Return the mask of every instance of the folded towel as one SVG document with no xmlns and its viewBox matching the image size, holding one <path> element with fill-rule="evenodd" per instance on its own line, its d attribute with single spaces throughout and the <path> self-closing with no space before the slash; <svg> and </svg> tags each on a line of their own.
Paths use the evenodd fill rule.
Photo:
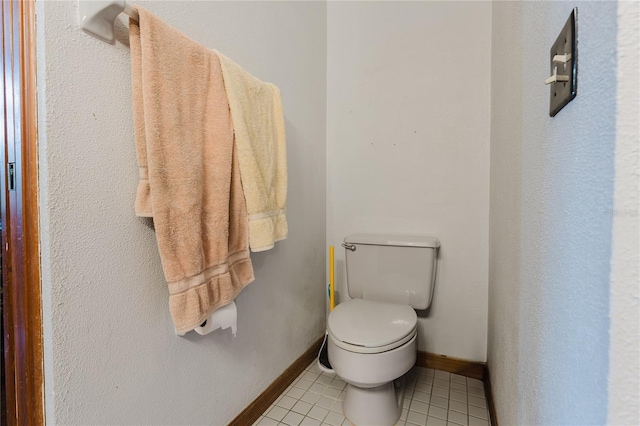
<svg viewBox="0 0 640 426">
<path fill-rule="evenodd" d="M 286 216 L 287 175 L 285 125 L 279 90 L 275 85 L 258 80 L 228 58 L 218 52 L 220 60 L 232 118 L 242 181 L 249 217 L 249 238 L 251 251 L 258 252 L 273 248 L 275 242 L 286 239 L 288 231 Z"/>
<path fill-rule="evenodd" d="M 218 57 L 215 51 L 209 50 L 161 21 L 143 8 L 138 7 L 139 22 L 130 21 L 130 36 L 135 136 L 140 175 L 136 203 L 136 215 L 153 217 L 160 255 L 170 294 L 170 310 L 177 333 L 182 334 L 197 327 L 215 310 L 231 302 L 243 288 L 254 279 L 248 247 L 247 213 L 233 140 L 233 130 Z"/>
</svg>

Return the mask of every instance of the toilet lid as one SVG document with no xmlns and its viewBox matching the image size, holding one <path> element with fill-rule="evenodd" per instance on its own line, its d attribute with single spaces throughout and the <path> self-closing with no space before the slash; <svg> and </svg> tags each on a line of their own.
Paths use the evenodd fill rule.
<svg viewBox="0 0 640 426">
<path fill-rule="evenodd" d="M 399 341 L 415 331 L 417 322 L 416 312 L 410 306 L 359 299 L 355 299 L 339 304 L 330 314 L 327 327 L 334 338 L 346 344 L 368 348 L 376 348 L 389 345 Z"/>
</svg>

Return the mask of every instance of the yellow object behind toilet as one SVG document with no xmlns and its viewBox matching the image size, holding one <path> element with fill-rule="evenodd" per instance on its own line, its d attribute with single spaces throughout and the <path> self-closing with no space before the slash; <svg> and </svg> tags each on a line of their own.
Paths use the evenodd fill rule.
<svg viewBox="0 0 640 426">
<path fill-rule="evenodd" d="M 330 269 L 329 273 L 330 277 L 330 311 L 334 310 L 335 302 L 335 288 L 334 265 L 334 246 L 329 246 L 329 257 Z"/>
</svg>

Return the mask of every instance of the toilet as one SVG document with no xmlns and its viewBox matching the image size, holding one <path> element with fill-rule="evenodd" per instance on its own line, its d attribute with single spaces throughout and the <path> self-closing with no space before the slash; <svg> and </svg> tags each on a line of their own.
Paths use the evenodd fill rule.
<svg viewBox="0 0 640 426">
<path fill-rule="evenodd" d="M 340 304 L 330 313 L 328 321 L 328 353 L 330 362 L 336 374 L 347 383 L 342 412 L 356 426 L 393 425 L 401 415 L 404 390 L 400 378 L 415 365 L 417 350 L 417 317 L 415 309 L 426 310 L 431 304 L 436 272 L 437 251 L 440 245 L 439 240 L 433 236 L 377 234 L 353 234 L 344 238 L 347 287 L 351 299 Z"/>
</svg>

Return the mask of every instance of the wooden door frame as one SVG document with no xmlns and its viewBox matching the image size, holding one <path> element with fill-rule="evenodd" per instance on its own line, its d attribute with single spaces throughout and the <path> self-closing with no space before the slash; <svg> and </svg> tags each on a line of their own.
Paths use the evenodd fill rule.
<svg viewBox="0 0 640 426">
<path fill-rule="evenodd" d="M 2 113 L 4 120 L 2 163 L 0 170 L 0 207 L 2 218 L 2 267 L 4 304 L 3 308 L 7 410 L 8 425 L 44 425 L 43 394 L 43 361 L 38 223 L 37 128 L 35 37 L 35 9 L 34 0 L 2 0 L 2 86 L 3 92 Z M 10 184 L 10 162 L 14 181 Z"/>
</svg>

